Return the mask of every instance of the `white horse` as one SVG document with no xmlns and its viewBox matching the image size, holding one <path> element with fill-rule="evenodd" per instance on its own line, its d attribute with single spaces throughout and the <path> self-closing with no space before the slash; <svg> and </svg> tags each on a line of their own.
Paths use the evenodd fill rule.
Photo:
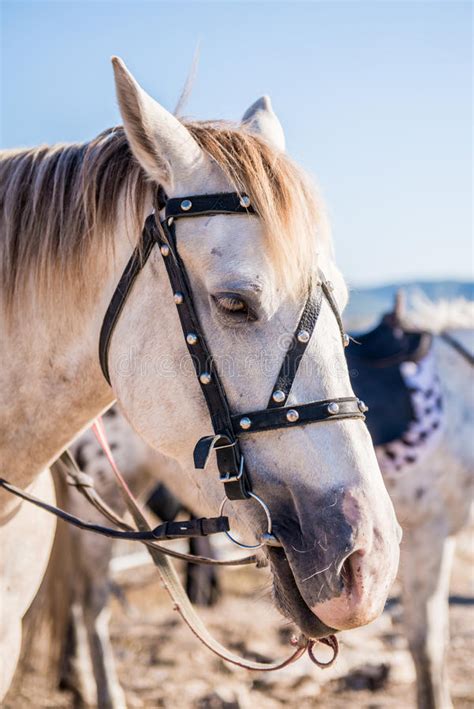
<svg viewBox="0 0 474 709">
<path fill-rule="evenodd" d="M 377 453 L 385 481 L 404 531 L 403 543 L 401 547 L 401 571 L 405 631 L 416 668 L 418 708 L 423 709 L 449 709 L 452 705 L 450 697 L 446 657 L 449 638 L 449 582 L 456 534 L 468 523 L 473 496 L 474 450 L 472 435 L 474 420 L 474 381 L 472 364 L 440 335 L 447 332 L 472 355 L 474 351 L 474 304 L 461 301 L 434 303 L 419 300 L 412 308 L 401 314 L 401 325 L 408 331 L 430 332 L 434 335 L 431 356 L 414 372 L 407 371 L 408 380 L 415 378 L 421 407 L 418 428 L 411 441 L 424 440 L 423 444 L 408 447 L 402 443 L 393 448 L 396 457 L 388 457 L 382 447 Z M 432 442 L 429 436 L 420 436 L 423 426 L 430 423 L 431 412 L 425 396 L 429 389 L 437 386 L 442 404 L 440 426 L 430 426 L 435 433 Z M 395 465 L 398 457 L 401 461 L 400 466 Z"/>
<path fill-rule="evenodd" d="M 0 161 L 1 374 L 0 385 L 1 476 L 51 502 L 54 495 L 47 467 L 89 422 L 117 398 L 135 430 L 153 447 L 176 460 L 183 470 L 182 496 L 215 514 L 223 495 L 214 460 L 205 473 L 192 470 L 194 443 L 212 431 L 207 407 L 192 369 L 162 259 L 156 248 L 136 282 L 115 329 L 109 353 L 110 387 L 102 374 L 97 355 L 99 333 L 108 304 L 153 205 L 159 184 L 171 198 L 235 190 L 248 195 L 259 215 L 199 217 L 181 222 L 177 228 L 180 252 L 192 283 L 198 316 L 211 350 L 225 365 L 221 372 L 231 408 L 237 413 L 266 405 L 283 358 L 282 341 L 295 329 L 316 263 L 332 281 L 338 306 L 343 309 L 348 294 L 334 261 L 323 209 L 301 173 L 284 154 L 283 131 L 267 99 L 259 100 L 245 113 L 243 125 L 181 123 L 142 90 L 120 60 L 113 59 L 117 92 L 125 129 L 108 130 L 90 143 L 4 152 Z M 398 565 L 400 532 L 365 425 L 359 420 L 348 420 L 260 433 L 241 442 L 255 492 L 266 502 L 279 529 L 283 549 L 266 550 L 272 566 L 276 605 L 310 637 L 325 626 L 339 630 L 369 623 L 382 609 Z M 21 621 L 38 588 L 47 563 L 54 532 L 53 518 L 1 492 L 0 697 L 10 684 L 21 646 Z M 290 404 L 352 395 L 338 328 L 330 308 L 324 305 L 292 390 Z M 255 503 L 247 501 L 227 506 L 236 533 L 261 536 L 264 520 Z"/>
<path fill-rule="evenodd" d="M 448 332 L 469 351 L 474 353 L 474 305 L 461 301 L 432 303 L 418 299 L 408 310 L 397 309 L 396 320 L 409 332 L 433 333 L 433 345 L 415 368 L 413 363 L 401 365 L 410 377 L 409 383 L 416 386 L 415 402 L 417 419 L 402 440 L 375 449 L 404 531 L 402 550 L 402 583 L 405 632 L 416 667 L 418 703 L 419 709 L 447 709 L 451 706 L 447 673 L 446 654 L 448 639 L 448 600 L 450 567 L 455 535 L 467 524 L 472 497 L 473 449 L 470 435 L 474 416 L 473 387 L 467 384 L 473 374 L 471 365 L 439 335 Z M 78 568 L 76 624 L 83 624 L 90 641 L 90 648 L 97 686 L 86 690 L 89 695 L 97 690 L 99 706 L 123 707 L 124 699 L 117 678 L 108 632 L 106 608 L 109 591 L 109 563 L 113 541 L 102 538 L 99 544 L 90 536 L 74 530 L 74 553 Z M 181 484 L 181 472 L 140 439 L 117 410 L 113 408 L 104 419 L 108 437 L 121 470 L 134 490 L 144 490 L 152 479 L 162 481 L 179 496 Z M 94 479 L 96 488 L 110 505 L 120 510 L 123 505 L 112 472 L 92 431 L 87 431 L 70 447 L 82 469 Z M 80 517 L 89 514 L 87 501 L 73 490 L 69 496 L 68 509 Z M 77 662 L 79 687 L 87 687 L 89 666 Z M 427 412 L 428 405 L 437 399 L 444 405 Z M 84 584 L 88 585 L 89 593 L 80 595 Z M 77 650 L 84 651 L 78 642 Z"/>
<path fill-rule="evenodd" d="M 474 466 L 474 448 L 472 444 L 472 427 L 474 416 L 473 357 L 474 351 L 474 304 L 463 300 L 433 302 L 416 295 L 408 309 L 399 293 L 395 312 L 386 315 L 373 331 L 355 337 L 356 344 L 347 351 L 355 391 L 370 404 L 368 424 L 376 444 L 376 452 L 385 481 L 404 531 L 404 539 L 401 549 L 401 570 L 405 631 L 416 668 L 418 705 L 422 709 L 448 709 L 451 705 L 447 676 L 446 654 L 448 638 L 448 592 L 454 537 L 467 523 L 471 504 Z"/>
</svg>

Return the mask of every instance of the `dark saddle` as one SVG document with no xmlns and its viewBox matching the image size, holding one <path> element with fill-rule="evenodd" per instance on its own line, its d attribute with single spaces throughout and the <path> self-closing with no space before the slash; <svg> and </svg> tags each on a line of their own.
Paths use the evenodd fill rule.
<svg viewBox="0 0 474 709">
<path fill-rule="evenodd" d="M 424 358 L 431 348 L 432 336 L 427 333 L 410 333 L 402 330 L 393 312 L 384 316 L 378 326 L 368 333 L 354 336 L 356 342 L 352 341 L 346 351 L 351 381 L 355 394 L 369 406 L 366 422 L 375 445 L 382 445 L 401 438 L 415 416 L 411 399 L 411 392 L 402 376 L 400 366 L 405 362 L 417 362 Z"/>
</svg>

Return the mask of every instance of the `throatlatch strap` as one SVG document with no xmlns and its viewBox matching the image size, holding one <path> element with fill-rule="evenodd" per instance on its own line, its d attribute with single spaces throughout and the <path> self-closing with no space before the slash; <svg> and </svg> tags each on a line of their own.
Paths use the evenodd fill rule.
<svg viewBox="0 0 474 709">
<path fill-rule="evenodd" d="M 99 359 L 102 371 L 109 385 L 111 385 L 108 361 L 108 355 L 111 338 L 125 303 L 137 277 L 147 261 L 156 242 L 153 230 L 155 223 L 154 215 L 150 215 L 145 222 L 141 244 L 135 248 L 120 279 L 104 317 L 99 338 Z"/>
</svg>

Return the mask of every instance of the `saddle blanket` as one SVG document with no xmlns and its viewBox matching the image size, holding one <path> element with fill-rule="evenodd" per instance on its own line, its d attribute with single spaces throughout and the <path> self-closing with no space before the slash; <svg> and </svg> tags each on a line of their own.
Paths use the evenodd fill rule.
<svg viewBox="0 0 474 709">
<path fill-rule="evenodd" d="M 431 336 L 424 333 L 407 333 L 391 324 L 388 316 L 373 331 L 361 336 L 356 336 L 347 349 L 349 373 L 355 394 L 369 406 L 366 422 L 372 437 L 383 474 L 406 472 L 408 468 L 418 462 L 436 444 L 442 429 L 443 417 L 443 406 L 440 382 L 437 374 Z"/>
</svg>

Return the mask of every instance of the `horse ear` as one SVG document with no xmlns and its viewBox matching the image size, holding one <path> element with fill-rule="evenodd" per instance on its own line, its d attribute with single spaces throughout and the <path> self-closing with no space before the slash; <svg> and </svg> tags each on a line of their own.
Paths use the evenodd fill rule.
<svg viewBox="0 0 474 709">
<path fill-rule="evenodd" d="M 112 61 L 115 78 L 116 92 L 125 130 L 132 152 L 150 177 L 169 188 L 178 183 L 185 183 L 187 178 L 198 167 L 204 156 L 203 152 L 184 125 L 145 92 L 136 81 L 120 58 L 113 56 Z"/>
<path fill-rule="evenodd" d="M 285 149 L 285 135 L 281 123 L 272 108 L 271 101 L 268 96 L 263 96 L 253 103 L 247 110 L 243 116 L 242 123 L 249 131 L 260 136 L 282 153 Z"/>
</svg>

